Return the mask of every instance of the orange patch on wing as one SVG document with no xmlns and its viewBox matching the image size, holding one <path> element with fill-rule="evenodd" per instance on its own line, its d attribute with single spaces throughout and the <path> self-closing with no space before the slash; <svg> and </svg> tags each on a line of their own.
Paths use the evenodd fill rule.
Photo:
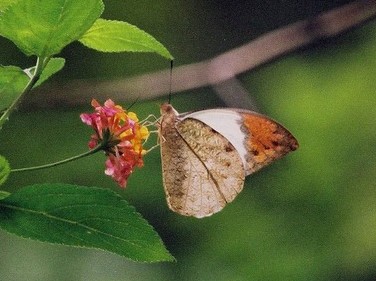
<svg viewBox="0 0 376 281">
<path fill-rule="evenodd" d="M 245 129 L 250 132 L 250 137 L 247 142 L 248 149 L 253 156 L 253 161 L 261 165 L 269 163 L 274 160 L 281 157 L 289 152 L 298 149 L 298 142 L 287 129 L 276 123 L 262 116 L 246 114 L 242 114 L 243 119 L 244 121 Z"/>
</svg>

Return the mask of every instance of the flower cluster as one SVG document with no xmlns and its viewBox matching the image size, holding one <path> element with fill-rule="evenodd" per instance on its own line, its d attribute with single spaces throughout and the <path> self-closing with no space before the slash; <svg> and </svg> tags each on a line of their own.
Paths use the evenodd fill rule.
<svg viewBox="0 0 376 281">
<path fill-rule="evenodd" d="M 126 112 L 121 106 L 117 105 L 110 99 L 105 102 L 102 107 L 94 98 L 91 104 L 94 108 L 95 112 L 90 114 L 84 113 L 80 115 L 82 121 L 93 128 L 95 132 L 91 137 L 89 144 L 90 149 L 100 146 L 105 152 L 108 158 L 105 163 L 106 167 L 105 173 L 113 178 L 121 187 L 125 187 L 128 179 L 135 166 L 139 167 L 143 166 L 142 156 L 146 153 L 143 148 L 143 144 L 149 135 L 148 128 L 140 124 L 136 114 L 132 112 Z"/>
</svg>

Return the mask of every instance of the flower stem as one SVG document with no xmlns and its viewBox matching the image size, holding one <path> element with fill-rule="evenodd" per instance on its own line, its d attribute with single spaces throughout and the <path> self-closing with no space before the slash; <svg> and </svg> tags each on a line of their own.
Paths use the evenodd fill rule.
<svg viewBox="0 0 376 281">
<path fill-rule="evenodd" d="M 100 144 L 94 148 L 93 149 L 78 155 L 59 161 L 52 163 L 42 165 L 38 166 L 22 168 L 14 169 L 11 170 L 11 172 L 21 172 L 38 170 L 42 169 L 49 168 L 64 164 L 93 154 L 103 149 L 103 144 Z"/>
</svg>

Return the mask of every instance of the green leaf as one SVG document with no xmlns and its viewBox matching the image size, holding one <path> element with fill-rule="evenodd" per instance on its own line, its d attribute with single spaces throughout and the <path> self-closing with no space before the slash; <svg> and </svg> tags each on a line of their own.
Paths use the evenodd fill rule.
<svg viewBox="0 0 376 281">
<path fill-rule="evenodd" d="M 4 110 L 20 95 L 30 79 L 24 72 L 21 68 L 13 66 L 0 66 L 0 112 Z"/>
<path fill-rule="evenodd" d="M 11 193 L 1 190 L 0 191 L 0 200 L 1 200 L 9 196 Z"/>
<path fill-rule="evenodd" d="M 18 67 L 12 66 L 0 66 L 0 113 L 5 111 L 12 103 L 22 95 L 26 86 L 30 80 L 35 70 L 35 66 L 24 70 Z M 35 87 L 39 86 L 45 81 L 52 75 L 59 71 L 64 65 L 66 61 L 62 58 L 51 58 L 43 70 L 38 80 L 34 86 Z M 5 117 L 2 114 L 1 118 Z M 26 73 L 29 73 L 29 77 Z"/>
<path fill-rule="evenodd" d="M 6 180 L 10 173 L 10 167 L 8 162 L 4 157 L 0 155 L 0 185 L 2 185 Z M 0 200 L 1 198 L 1 193 L 0 195 Z"/>
<path fill-rule="evenodd" d="M 154 52 L 168 59 L 173 60 L 172 56 L 166 48 L 152 36 L 139 28 L 126 22 L 101 19 L 98 19 L 88 31 L 78 40 L 87 47 L 104 52 L 122 52 L 126 51 L 131 52 Z"/>
<path fill-rule="evenodd" d="M 0 3 L 0 11 L 4 11 L 6 8 L 18 0 L 1 0 Z"/>
<path fill-rule="evenodd" d="M 17 1 L 7 7 L 4 11 L 0 12 L 0 34 L 14 42 L 26 55 L 36 55 L 43 58 L 51 56 L 60 52 L 62 48 L 81 37 L 92 25 L 97 18 L 101 15 L 104 7 L 101 0 L 82 0 L 78 1 L 74 0 L 30 0 L 24 1 Z"/>
<path fill-rule="evenodd" d="M 0 227 L 12 233 L 25 237 L 47 242 L 82 247 L 97 248 L 112 252 L 136 261 L 154 262 L 161 261 L 170 261 L 174 259 L 165 248 L 160 238 L 150 225 L 129 204 L 113 191 L 106 189 L 84 187 L 65 184 L 43 184 L 25 187 L 0 201 Z"/>
<path fill-rule="evenodd" d="M 64 67 L 65 63 L 65 59 L 63 58 L 51 58 L 48 63 L 45 67 L 42 73 L 34 87 L 36 87 L 40 85 L 44 82 L 50 77 L 59 71 Z M 35 69 L 35 67 L 32 68 Z"/>
</svg>

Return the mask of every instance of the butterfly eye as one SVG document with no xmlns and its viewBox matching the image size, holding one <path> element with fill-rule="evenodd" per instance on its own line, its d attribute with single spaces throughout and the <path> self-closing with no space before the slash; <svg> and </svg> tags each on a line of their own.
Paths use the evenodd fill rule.
<svg viewBox="0 0 376 281">
<path fill-rule="evenodd" d="M 161 112 L 167 113 L 171 113 L 169 112 L 173 111 L 173 109 L 171 105 L 167 103 L 166 103 L 162 105 L 161 106 Z"/>
</svg>

